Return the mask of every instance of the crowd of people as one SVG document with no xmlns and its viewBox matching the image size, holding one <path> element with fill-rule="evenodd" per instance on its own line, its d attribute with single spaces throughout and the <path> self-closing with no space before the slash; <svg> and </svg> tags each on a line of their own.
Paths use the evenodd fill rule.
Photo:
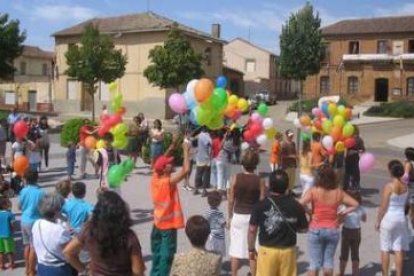
<svg viewBox="0 0 414 276">
<path fill-rule="evenodd" d="M 191 131 L 186 131 L 181 146 L 175 136 L 169 148 L 164 148 L 165 131 L 160 120 L 154 120 L 152 129 L 142 113 L 133 118 L 128 132 L 129 142 L 127 153 L 134 162 L 140 157 L 142 146 L 149 141 L 151 162 L 150 196 L 153 204 L 153 226 L 149 237 L 141 237 L 150 239 L 152 264 L 149 274 L 153 276 L 221 275 L 222 261 L 229 257 L 231 275 L 237 275 L 244 260 L 249 262 L 250 276 L 297 275 L 297 233 L 307 233 L 307 249 L 309 261 L 308 275 L 335 275 L 334 255 L 340 244 L 339 275 L 344 275 L 350 257 L 352 265 L 352 275 L 359 275 L 359 249 L 361 242 L 362 223 L 368 218 L 362 202 L 359 166 L 359 156 L 366 150 L 357 128 L 354 134 L 356 144 L 345 152 L 333 154 L 324 149 L 319 133 L 315 133 L 310 141 L 301 141 L 300 151 L 295 141 L 295 133 L 291 130 L 275 134 L 269 153 L 270 167 L 266 178 L 258 173 L 261 148 L 256 145 L 241 150 L 242 128 L 235 125 L 212 131 L 203 126 Z M 38 122 L 34 119 L 29 120 L 30 129 L 26 139 L 14 139 L 11 129 L 3 134 L 12 141 L 12 160 L 21 154 L 28 155 L 31 165 L 22 178 L 22 189 L 18 191 L 18 198 L 26 275 L 52 276 L 86 275 L 145 275 L 146 268 L 139 239 L 133 230 L 128 204 L 123 200 L 119 189 L 110 187 L 107 178 L 110 167 L 121 162 L 120 153 L 112 146 L 113 138 L 111 134 L 104 135 L 102 148 L 94 151 L 85 146 L 85 139 L 97 131 L 87 119 L 79 132 L 79 144 L 69 144 L 67 151 L 68 178 L 57 183 L 55 191 L 46 193 L 39 185 L 38 178 L 44 161 L 46 169 L 49 165 L 48 152 L 50 147 L 47 119 L 42 117 Z M 384 187 L 375 227 L 380 232 L 381 263 L 383 275 L 389 275 L 390 254 L 395 254 L 397 275 L 403 275 L 403 263 L 410 241 L 409 222 L 414 223 L 414 148 L 406 148 L 406 161 L 393 160 L 387 165 L 391 180 Z M 14 269 L 14 241 L 15 217 L 8 194 L 2 193 L 0 200 L 0 269 Z M 185 218 L 181 204 L 179 187 L 182 183 L 182 189 L 205 198 L 208 206 L 204 213 Z M 92 165 L 93 171 L 99 181 L 95 206 L 85 200 L 87 186 L 81 181 L 86 178 L 88 160 Z M 185 228 L 185 233 L 192 247 L 188 252 L 177 253 L 177 232 Z M 176 171 L 172 151 L 182 147 L 183 162 Z M 80 156 L 79 181 L 73 178 L 78 147 Z M 8 126 L 25 119 L 13 111 L 8 119 Z M 239 164 L 242 170 L 237 173 L 232 172 L 233 164 Z M 194 183 L 189 180 L 195 165 Z M 227 208 L 220 207 L 225 200 Z M 5 164 L 4 152 L 1 161 Z"/>
</svg>

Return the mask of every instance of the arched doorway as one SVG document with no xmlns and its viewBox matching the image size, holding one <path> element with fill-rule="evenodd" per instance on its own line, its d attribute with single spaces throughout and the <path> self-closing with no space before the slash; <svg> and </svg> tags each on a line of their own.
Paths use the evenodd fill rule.
<svg viewBox="0 0 414 276">
<path fill-rule="evenodd" d="M 386 102 L 388 101 L 388 97 L 389 89 L 388 79 L 384 78 L 379 78 L 375 80 L 375 101 L 380 102 Z"/>
</svg>

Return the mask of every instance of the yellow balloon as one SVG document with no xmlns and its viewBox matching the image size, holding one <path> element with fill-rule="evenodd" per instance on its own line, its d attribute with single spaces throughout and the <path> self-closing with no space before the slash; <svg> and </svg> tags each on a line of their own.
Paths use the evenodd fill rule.
<svg viewBox="0 0 414 276">
<path fill-rule="evenodd" d="M 267 139 L 269 140 L 274 139 L 274 138 L 277 133 L 277 132 L 276 128 L 272 127 L 272 128 L 266 130 L 265 133 Z"/>
<path fill-rule="evenodd" d="M 105 147 L 105 142 L 101 139 L 97 141 L 96 145 L 96 149 L 101 149 Z"/>
<path fill-rule="evenodd" d="M 248 104 L 247 100 L 244 99 L 244 98 L 240 98 L 242 99 L 239 99 L 237 103 L 237 107 L 242 111 L 244 112 L 245 111 L 248 109 Z"/>
<path fill-rule="evenodd" d="M 229 95 L 228 102 L 230 105 L 236 105 L 239 99 L 238 98 L 236 95 L 231 95 L 230 97 Z"/>
<path fill-rule="evenodd" d="M 344 152 L 345 148 L 345 146 L 344 142 L 340 141 L 338 142 L 337 142 L 335 146 L 335 150 L 339 153 Z"/>
<path fill-rule="evenodd" d="M 112 93 L 114 93 L 118 90 L 118 86 L 117 82 L 114 81 L 108 84 L 109 91 Z"/>
</svg>

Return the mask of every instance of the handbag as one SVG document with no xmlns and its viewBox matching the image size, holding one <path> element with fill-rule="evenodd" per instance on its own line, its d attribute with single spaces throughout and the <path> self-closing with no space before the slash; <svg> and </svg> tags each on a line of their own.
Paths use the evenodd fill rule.
<svg viewBox="0 0 414 276">
<path fill-rule="evenodd" d="M 283 222 L 287 225 L 288 229 L 294 234 L 296 235 L 296 232 L 292 227 L 277 205 L 274 201 L 274 200 L 269 197 L 268 198 L 271 203 L 275 208 L 278 213 L 282 218 Z"/>
</svg>

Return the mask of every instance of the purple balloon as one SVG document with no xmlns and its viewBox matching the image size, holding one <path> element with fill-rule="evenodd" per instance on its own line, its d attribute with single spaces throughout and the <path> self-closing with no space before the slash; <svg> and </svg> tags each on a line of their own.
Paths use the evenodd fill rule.
<svg viewBox="0 0 414 276">
<path fill-rule="evenodd" d="M 169 105 L 171 109 L 175 112 L 179 114 L 182 114 L 186 112 L 187 111 L 187 107 L 185 99 L 182 95 L 178 93 L 173 93 L 169 98 Z"/>
<path fill-rule="evenodd" d="M 371 153 L 365 152 L 367 153 L 364 153 L 360 156 L 359 165 L 360 172 L 365 173 L 366 173 L 373 169 L 375 165 L 376 160 L 374 155 Z"/>
</svg>

